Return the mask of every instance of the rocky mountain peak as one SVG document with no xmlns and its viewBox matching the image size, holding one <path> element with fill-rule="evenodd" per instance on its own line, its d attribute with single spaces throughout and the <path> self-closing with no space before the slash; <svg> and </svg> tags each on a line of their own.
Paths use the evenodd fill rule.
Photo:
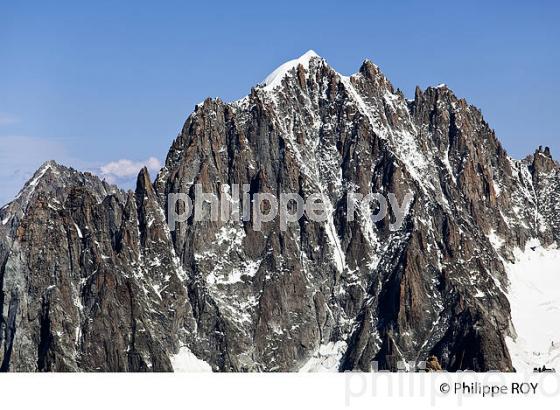
<svg viewBox="0 0 560 410">
<path fill-rule="evenodd" d="M 394 92 L 393 86 L 377 65 L 370 61 L 370 60 L 365 59 L 358 71 L 358 73 L 364 77 L 378 86 L 388 89 L 390 92 Z"/>
<path fill-rule="evenodd" d="M 532 166 L 536 173 L 540 173 L 549 174 L 556 170 L 560 167 L 558 163 L 553 159 L 550 148 L 540 146 L 535 152 L 532 159 Z"/>
<path fill-rule="evenodd" d="M 25 215 L 30 209 L 38 204 L 56 209 L 61 208 L 70 193 L 71 188 L 78 187 L 88 192 L 98 203 L 110 194 L 123 196 L 123 192 L 115 186 L 108 184 L 89 172 L 80 172 L 72 168 L 61 165 L 54 161 L 50 160 L 41 165 L 31 178 L 29 179 L 13 201 L 3 207 L 0 211 L 0 218 L 11 221 L 11 226 L 15 226 Z"/>
<path fill-rule="evenodd" d="M 541 154 L 549 158 L 552 158 L 551 153 L 551 151 L 549 147 L 545 147 L 544 150 L 542 146 L 541 146 L 536 150 L 536 154 Z"/>
<path fill-rule="evenodd" d="M 153 190 L 152 184 L 149 173 L 147 167 L 143 167 L 140 171 L 137 178 L 137 186 L 136 191 L 138 195 L 140 194 L 144 194 L 147 192 L 151 193 Z"/>
<path fill-rule="evenodd" d="M 514 370 L 507 339 L 516 337 L 511 318 L 506 265 L 518 250 L 538 240 L 543 246 L 560 244 L 560 176 L 548 149 L 539 149 L 530 162 L 510 159 L 479 109 L 456 97 L 447 86 L 416 88 L 414 101 L 407 101 L 372 62 L 364 62 L 356 75 L 340 75 L 312 51 L 277 68 L 245 98 L 231 103 L 209 98 L 195 107 L 169 151 L 165 164 L 153 184 L 146 168 L 140 171 L 135 192 L 124 193 L 92 176 L 49 162 L 40 168 L 16 200 L 0 211 L 0 365 L 2 370 L 171 371 L 188 363 L 218 371 L 394 370 L 427 360 L 433 370 Z M 250 219 L 186 219 L 169 229 L 166 212 L 175 194 L 184 194 L 194 203 L 197 189 L 227 199 L 225 187 L 248 186 L 250 197 L 240 197 L 240 205 L 251 206 L 255 194 L 297 193 L 305 201 L 319 194 L 325 205 L 325 218 L 316 221 L 306 216 L 283 227 L 278 219 L 260 225 Z M 363 203 L 350 219 L 349 195 L 380 194 L 403 204 L 400 224 L 394 211 L 380 221 L 373 221 L 374 204 Z"/>
</svg>

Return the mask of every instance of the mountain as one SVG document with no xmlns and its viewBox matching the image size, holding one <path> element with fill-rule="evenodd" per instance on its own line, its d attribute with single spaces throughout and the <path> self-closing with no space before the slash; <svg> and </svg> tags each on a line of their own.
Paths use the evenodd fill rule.
<svg viewBox="0 0 560 410">
<path fill-rule="evenodd" d="M 353 77 L 340 75 L 312 51 L 278 68 L 243 99 L 229 103 L 210 98 L 197 105 L 170 149 L 165 164 L 153 183 L 145 168 L 139 173 L 136 192 L 125 192 L 92 176 L 48 161 L 25 186 L 16 200 L 0 209 L 0 362 L 2 371 L 332 371 L 413 370 L 421 362 L 446 370 L 513 371 L 554 363 L 540 363 L 544 349 L 548 360 L 557 360 L 553 341 L 560 346 L 560 330 L 553 328 L 536 336 L 522 312 L 542 312 L 541 292 L 550 292 L 548 308 L 557 309 L 559 281 L 554 269 L 560 235 L 560 166 L 545 148 L 520 161 L 510 158 L 479 111 L 444 85 L 416 90 L 414 100 L 407 100 L 371 61 L 365 61 Z M 195 203 L 198 186 L 221 199 L 232 200 L 224 186 L 247 186 L 247 195 L 240 195 L 240 208 L 249 210 L 254 194 L 296 193 L 306 200 L 318 194 L 328 210 L 320 222 L 306 214 L 284 227 L 278 218 L 261 224 L 253 218 L 195 218 L 168 227 L 167 212 L 177 212 L 174 195 L 185 194 Z M 382 220 L 371 219 L 379 207 L 372 202 L 349 210 L 349 199 L 354 193 L 394 195 L 404 214 L 399 225 L 395 208 Z M 543 287 L 534 298 L 523 298 L 529 274 L 532 285 Z M 543 259 L 553 272 L 537 278 Z"/>
</svg>

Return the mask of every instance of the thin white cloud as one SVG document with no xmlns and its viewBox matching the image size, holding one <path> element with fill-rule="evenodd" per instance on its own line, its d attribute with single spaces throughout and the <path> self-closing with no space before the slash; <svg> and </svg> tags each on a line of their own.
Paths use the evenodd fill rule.
<svg viewBox="0 0 560 410">
<path fill-rule="evenodd" d="M 2 112 L 0 112 L 0 126 L 13 124 L 19 122 L 18 118 L 10 114 Z"/>
<path fill-rule="evenodd" d="M 120 159 L 116 161 L 113 161 L 99 167 L 100 172 L 98 174 L 108 182 L 113 184 L 117 184 L 136 177 L 142 168 L 145 167 L 151 172 L 158 172 L 161 168 L 161 163 L 156 157 L 151 157 L 143 161 L 134 161 L 127 159 Z"/>
</svg>

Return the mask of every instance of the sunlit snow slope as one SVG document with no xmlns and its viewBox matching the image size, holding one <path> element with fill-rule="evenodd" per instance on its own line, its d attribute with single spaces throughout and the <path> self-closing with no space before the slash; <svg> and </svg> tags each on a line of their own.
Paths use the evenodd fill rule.
<svg viewBox="0 0 560 410">
<path fill-rule="evenodd" d="M 509 298 L 511 304 L 512 318 L 517 335 L 517 340 L 506 339 L 514 367 L 519 372 L 531 371 L 535 368 L 544 366 L 560 370 L 560 250 L 556 248 L 543 249 L 538 241 L 532 241 L 527 246 L 525 251 L 515 250 L 516 262 L 507 266 L 510 281 Z"/>
</svg>

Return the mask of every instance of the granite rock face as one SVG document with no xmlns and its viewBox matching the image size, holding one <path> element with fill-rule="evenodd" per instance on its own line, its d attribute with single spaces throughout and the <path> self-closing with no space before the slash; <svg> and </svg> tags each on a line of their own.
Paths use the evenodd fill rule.
<svg viewBox="0 0 560 410">
<path fill-rule="evenodd" d="M 2 210 L 3 225 L 0 249 L 1 317 L 0 360 L 3 371 L 172 371 L 168 352 L 175 350 L 185 339 L 185 333 L 195 325 L 185 287 L 186 274 L 175 255 L 165 219 L 145 170 L 139 175 L 137 193 L 125 193 L 100 181 L 92 175 L 83 174 L 50 162 L 44 165 L 24 188 L 18 198 Z"/>
<path fill-rule="evenodd" d="M 535 238 L 548 246 L 560 240 L 560 168 L 546 148 L 521 161 L 510 159 L 479 110 L 458 98 L 445 85 L 416 91 L 414 100 L 407 100 L 371 62 L 365 61 L 357 74 L 350 77 L 339 75 L 319 56 L 309 53 L 277 70 L 245 98 L 231 103 L 208 99 L 199 104 L 172 145 L 164 167 L 152 183 L 146 169 L 139 174 L 136 192 L 124 192 L 92 176 L 49 162 L 41 167 L 15 200 L 0 210 L 0 361 L 2 371 L 171 371 L 176 354 L 184 347 L 217 371 L 260 371 L 413 369 L 415 363 L 427 361 L 447 370 L 514 371 L 504 337 L 513 335 L 504 262 L 512 259 L 512 250 Z M 328 211 L 320 222 L 305 215 L 284 230 L 278 218 L 257 227 L 254 219 L 198 220 L 193 216 L 169 229 L 166 220 L 171 194 L 188 194 L 195 203 L 196 187 L 227 200 L 233 185 L 246 186 L 248 197 L 240 194 L 240 208 L 250 208 L 254 193 L 296 193 L 305 199 L 320 194 Z M 403 224 L 395 224 L 396 214 L 374 223 L 375 204 L 359 207 L 351 219 L 348 199 L 353 193 L 393 195 L 404 210 Z"/>
</svg>

